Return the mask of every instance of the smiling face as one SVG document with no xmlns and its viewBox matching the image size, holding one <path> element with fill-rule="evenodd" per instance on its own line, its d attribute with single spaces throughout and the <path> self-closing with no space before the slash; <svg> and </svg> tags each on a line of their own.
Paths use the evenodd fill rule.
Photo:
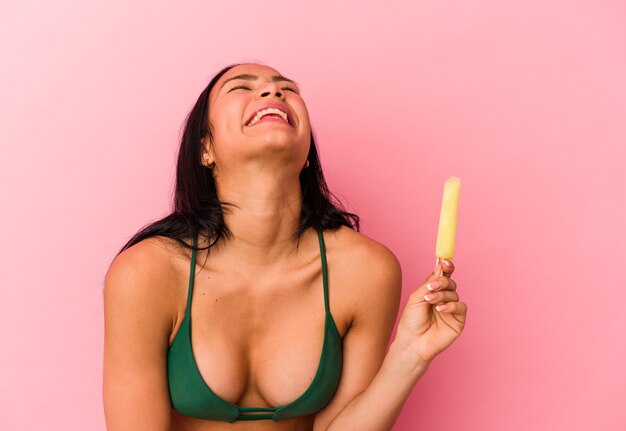
<svg viewBox="0 0 626 431">
<path fill-rule="evenodd" d="M 256 161 L 274 167 L 284 168 L 290 166 L 299 172 L 304 165 L 309 150 L 311 129 L 307 109 L 296 84 L 287 80 L 276 70 L 267 66 L 254 64 L 244 64 L 236 66 L 229 70 L 218 80 L 209 97 L 209 122 L 212 126 L 213 142 L 205 142 L 203 156 L 209 163 L 214 162 L 216 170 L 223 174 L 237 169 L 243 162 Z M 288 114 L 288 122 L 284 121 L 280 113 L 264 116 L 249 124 L 257 112 L 267 104 Z"/>
</svg>

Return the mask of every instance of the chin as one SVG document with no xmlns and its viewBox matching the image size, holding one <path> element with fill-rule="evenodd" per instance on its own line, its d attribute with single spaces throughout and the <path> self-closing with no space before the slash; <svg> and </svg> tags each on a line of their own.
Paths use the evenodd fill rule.
<svg viewBox="0 0 626 431">
<path fill-rule="evenodd" d="M 251 141 L 265 145 L 270 146 L 283 147 L 287 147 L 292 148 L 299 143 L 294 136 L 289 136 L 284 133 L 279 131 L 273 132 L 268 131 L 267 133 L 260 134 L 251 139 Z"/>
</svg>

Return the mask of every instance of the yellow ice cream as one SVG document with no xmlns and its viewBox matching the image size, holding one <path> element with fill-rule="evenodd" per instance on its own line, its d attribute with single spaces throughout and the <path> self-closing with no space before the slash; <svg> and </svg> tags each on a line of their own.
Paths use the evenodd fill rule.
<svg viewBox="0 0 626 431">
<path fill-rule="evenodd" d="M 443 195 L 439 223 L 435 255 L 439 258 L 444 259 L 453 259 L 455 250 L 456 231 L 457 225 L 459 201 L 460 189 L 460 178 L 454 176 L 447 179 L 444 185 Z"/>
</svg>

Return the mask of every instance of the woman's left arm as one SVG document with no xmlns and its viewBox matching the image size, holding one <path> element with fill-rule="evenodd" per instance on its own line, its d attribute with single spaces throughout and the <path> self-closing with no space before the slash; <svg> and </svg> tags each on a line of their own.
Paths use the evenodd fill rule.
<svg viewBox="0 0 626 431">
<path fill-rule="evenodd" d="M 410 296 L 404 312 L 400 320 L 396 337 L 387 352 L 388 341 L 397 314 L 402 281 L 400 265 L 395 256 L 387 248 L 377 251 L 378 257 L 368 262 L 378 262 L 375 268 L 370 268 L 361 275 L 359 290 L 363 293 L 359 312 L 344 339 L 344 362 L 340 384 L 335 396 L 329 405 L 315 416 L 314 431 L 340 431 L 348 429 L 379 431 L 391 430 L 405 402 L 419 378 L 424 374 L 433 358 L 451 344 L 460 334 L 464 326 L 467 306 L 460 301 L 456 292 L 456 283 L 450 278 L 455 266 L 441 264 L 445 275 L 437 278 L 438 268 Z M 436 310 L 435 306 L 446 304 L 447 309 Z M 423 297 L 428 294 L 428 300 Z"/>
</svg>

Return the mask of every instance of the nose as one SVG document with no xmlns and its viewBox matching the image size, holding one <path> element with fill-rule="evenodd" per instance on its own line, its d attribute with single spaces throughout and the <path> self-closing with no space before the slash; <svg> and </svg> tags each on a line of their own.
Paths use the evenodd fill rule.
<svg viewBox="0 0 626 431">
<path fill-rule="evenodd" d="M 281 90 L 278 82 L 270 82 L 268 83 L 267 83 L 261 88 L 261 92 L 260 96 L 263 97 L 267 97 L 271 95 L 271 94 L 275 94 L 277 98 L 283 98 L 284 94 Z"/>
</svg>

